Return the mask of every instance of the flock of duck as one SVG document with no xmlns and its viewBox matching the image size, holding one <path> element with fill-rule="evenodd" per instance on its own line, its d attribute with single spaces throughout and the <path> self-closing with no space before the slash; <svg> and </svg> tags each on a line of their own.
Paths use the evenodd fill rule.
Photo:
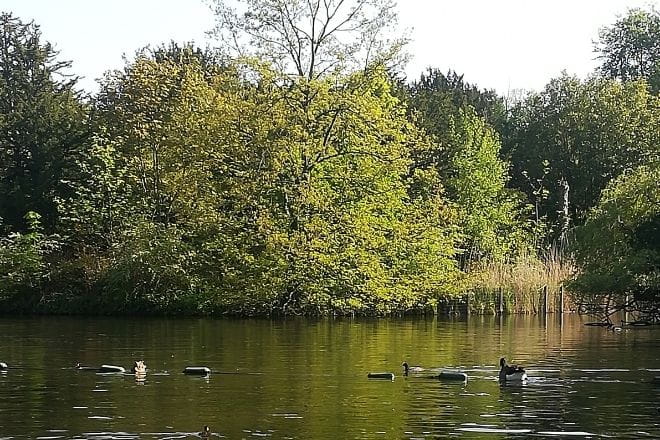
<svg viewBox="0 0 660 440">
<path fill-rule="evenodd" d="M 499 383 L 516 382 L 521 383 L 527 381 L 527 375 L 525 371 L 521 366 L 515 365 L 508 365 L 505 358 L 501 357 L 499 362 L 500 368 L 498 376 Z M 468 378 L 467 373 L 447 370 L 442 370 L 436 375 L 431 376 L 428 378 L 444 380 L 457 380 L 467 382 Z M 405 360 L 402 364 L 404 377 L 414 373 L 422 373 L 426 371 L 423 367 L 417 366 L 410 366 Z M 383 372 L 381 373 L 369 373 L 367 377 L 375 379 L 388 379 L 393 380 L 396 374 L 389 372 Z"/>
<path fill-rule="evenodd" d="M 98 373 L 106 374 L 115 373 L 135 375 L 137 377 L 146 377 L 147 367 L 143 360 L 137 360 L 128 371 L 122 366 L 104 364 L 99 367 L 84 366 L 79 363 L 77 363 L 73 369 L 81 371 L 92 371 Z M 187 375 L 192 375 L 207 376 L 211 374 L 211 369 L 203 366 L 187 366 L 182 372 Z M 4 362 L 0 362 L 0 371 L 7 371 L 9 368 L 8 364 Z"/>
<path fill-rule="evenodd" d="M 147 370 L 146 363 L 142 360 L 136 360 L 128 373 L 124 367 L 104 364 L 99 367 L 94 367 L 84 366 L 79 363 L 74 367 L 76 370 L 91 371 L 98 373 L 117 373 L 134 375 L 137 377 L 145 377 Z M 520 366 L 507 364 L 505 358 L 500 358 L 499 364 L 500 368 L 498 376 L 498 380 L 502 383 L 511 382 L 523 382 L 527 380 L 527 375 L 524 369 Z M 443 370 L 436 375 L 430 377 L 436 379 L 468 381 L 468 375 L 462 372 Z M 211 374 L 211 369 L 203 366 L 190 366 L 184 368 L 183 373 L 189 375 L 194 375 L 207 376 Z M 420 373 L 426 371 L 424 368 L 417 366 L 410 366 L 405 360 L 402 364 L 404 377 L 414 373 Z M 369 373 L 368 378 L 394 380 L 395 374 L 390 372 L 383 372 L 381 373 Z M 5 363 L 0 361 L 0 370 L 7 370 L 9 366 Z"/>
</svg>

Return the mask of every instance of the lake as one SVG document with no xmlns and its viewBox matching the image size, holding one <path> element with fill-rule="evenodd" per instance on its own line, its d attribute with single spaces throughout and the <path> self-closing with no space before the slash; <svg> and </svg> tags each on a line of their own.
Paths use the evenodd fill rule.
<svg viewBox="0 0 660 440">
<path fill-rule="evenodd" d="M 164 439 L 195 438 L 204 425 L 210 426 L 212 438 L 343 439 L 501 438 L 564 437 L 660 438 L 660 385 L 651 382 L 660 372 L 660 328 L 641 328 L 615 332 L 583 325 L 587 317 L 550 315 L 546 318 L 535 316 L 444 318 L 275 320 L 110 318 L 0 318 L 0 359 L 11 367 L 0 375 L 0 439 Z M 75 363 L 92 366 L 111 364 L 130 367 L 136 359 L 145 359 L 148 369 L 145 381 L 136 381 L 134 376 L 74 370 Z M 499 357 L 525 366 L 531 379 L 524 385 L 498 385 L 497 378 Z M 440 368 L 459 368 L 470 375 L 467 384 L 430 379 Z M 215 372 L 207 378 L 181 374 L 185 366 L 207 366 Z M 429 370 L 403 378 L 400 364 L 405 360 Z M 394 381 L 367 379 L 367 372 L 396 372 Z"/>
</svg>

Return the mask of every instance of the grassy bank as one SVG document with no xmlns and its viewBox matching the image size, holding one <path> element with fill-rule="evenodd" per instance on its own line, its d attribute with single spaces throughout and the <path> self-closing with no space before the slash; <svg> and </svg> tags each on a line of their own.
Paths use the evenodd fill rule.
<svg viewBox="0 0 660 440">
<path fill-rule="evenodd" d="M 489 262 L 476 265 L 469 269 L 468 274 L 470 281 L 467 303 L 470 313 L 483 314 L 495 314 L 498 308 L 500 289 L 502 293 L 504 313 L 539 313 L 543 307 L 543 297 L 544 287 L 547 286 L 547 308 L 549 312 L 560 311 L 560 287 L 564 281 L 568 279 L 575 269 L 572 263 L 553 257 L 543 260 L 533 257 L 525 257 L 514 263 L 509 264 Z M 564 311 L 572 310 L 573 306 L 569 292 L 564 291 Z"/>
</svg>

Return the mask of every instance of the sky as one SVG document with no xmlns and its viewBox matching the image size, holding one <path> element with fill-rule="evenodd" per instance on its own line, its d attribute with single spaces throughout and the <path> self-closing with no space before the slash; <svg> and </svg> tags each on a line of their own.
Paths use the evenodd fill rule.
<svg viewBox="0 0 660 440">
<path fill-rule="evenodd" d="M 592 49 L 600 28 L 610 25 L 631 7 L 659 8 L 660 0 L 398 0 L 400 29 L 407 30 L 412 40 L 407 49 L 412 58 L 405 71 L 409 79 L 415 79 L 429 66 L 445 72 L 450 68 L 465 75 L 465 80 L 482 88 L 494 89 L 503 96 L 516 89 L 539 91 L 552 78 L 564 71 L 585 78 L 599 64 Z M 72 73 L 84 77 L 79 84 L 91 93 L 97 90 L 96 81 L 105 71 L 123 67 L 123 55 L 131 56 L 142 47 L 169 42 L 194 42 L 199 46 L 214 45 L 205 32 L 213 27 L 213 17 L 205 0 L 0 0 L 0 11 L 11 12 L 25 21 L 34 20 L 41 27 L 43 38 L 53 44 L 60 53 L 60 59 L 73 61 Z"/>
</svg>

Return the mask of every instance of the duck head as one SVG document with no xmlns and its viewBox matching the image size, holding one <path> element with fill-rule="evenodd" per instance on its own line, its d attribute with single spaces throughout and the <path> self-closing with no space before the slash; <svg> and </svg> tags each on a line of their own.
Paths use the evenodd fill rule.
<svg viewBox="0 0 660 440">
<path fill-rule="evenodd" d="M 503 357 L 501 358 L 500 359 L 500 363 L 499 361 L 500 367 L 504 367 L 506 364 L 505 358 Z"/>
<path fill-rule="evenodd" d="M 409 371 L 409 365 L 405 360 L 402 364 L 402 366 L 404 370 L 404 375 L 408 375 Z"/>
<path fill-rule="evenodd" d="M 137 361 L 135 361 L 133 366 L 132 368 L 132 372 L 138 374 L 142 374 L 146 373 L 146 364 L 141 360 Z"/>
</svg>

